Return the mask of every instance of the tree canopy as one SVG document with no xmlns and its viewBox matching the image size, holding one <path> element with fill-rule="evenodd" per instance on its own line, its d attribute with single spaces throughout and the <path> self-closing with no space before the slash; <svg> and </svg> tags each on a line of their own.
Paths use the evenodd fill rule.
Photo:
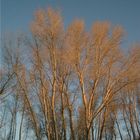
<svg viewBox="0 0 140 140">
<path fill-rule="evenodd" d="M 76 19 L 68 27 L 64 27 L 63 19 L 59 11 L 49 8 L 47 10 L 41 9 L 36 12 L 34 19 L 31 24 L 31 29 L 32 37 L 18 36 L 14 41 L 13 39 L 5 40 L 3 47 L 3 65 L 0 69 L 0 74 L 1 81 L 0 88 L 0 104 L 1 108 L 0 113 L 0 139 L 15 140 L 15 139 L 24 140 L 32 139 L 43 140 L 100 140 L 104 139 L 108 140 L 119 139 L 136 139 L 140 138 L 140 53 L 140 49 L 139 45 L 132 46 L 131 50 L 124 52 L 121 46 L 124 35 L 124 29 L 120 26 L 114 26 L 107 22 L 96 21 L 88 32 L 85 28 L 84 21 Z"/>
</svg>

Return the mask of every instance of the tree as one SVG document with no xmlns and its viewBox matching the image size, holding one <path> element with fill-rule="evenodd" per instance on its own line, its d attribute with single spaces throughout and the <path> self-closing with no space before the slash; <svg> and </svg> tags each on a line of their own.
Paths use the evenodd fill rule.
<svg viewBox="0 0 140 140">
<path fill-rule="evenodd" d="M 91 30 L 87 31 L 84 26 L 84 21 L 80 20 L 74 20 L 65 30 L 62 18 L 59 12 L 50 8 L 46 11 L 42 9 L 36 12 L 35 17 L 31 25 L 32 38 L 26 39 L 21 38 L 20 43 L 16 42 L 16 46 L 25 46 L 30 53 L 24 53 L 20 47 L 15 52 L 15 48 L 5 49 L 6 52 L 9 53 L 10 59 L 4 62 L 10 72 L 8 80 L 2 81 L 2 92 L 11 92 L 6 84 L 10 82 L 9 86 L 13 89 L 10 96 L 6 98 L 5 105 L 11 99 L 14 104 L 9 108 L 15 111 L 7 120 L 12 123 L 11 128 L 15 127 L 16 119 L 15 115 L 19 114 L 20 118 L 19 133 L 15 133 L 15 137 L 10 136 L 11 139 L 15 139 L 18 135 L 19 139 L 34 139 L 41 140 L 45 139 L 52 140 L 65 140 L 70 139 L 75 140 L 79 139 L 88 140 L 115 139 L 119 138 L 123 139 L 125 134 L 129 136 L 129 140 L 133 137 L 135 139 L 140 136 L 139 100 L 140 68 L 140 51 L 139 46 L 131 50 L 126 55 L 121 48 L 121 43 L 124 33 L 122 27 L 118 26 L 113 26 L 108 22 L 97 22 L 93 24 Z M 1 111 L 1 116 L 5 116 L 4 111 Z M 10 133 L 6 133 L 6 137 L 8 137 Z M 11 84 L 11 80 L 13 81 L 14 85 Z M 16 127 L 15 132 L 18 131 Z M 31 132 L 30 134 L 26 132 Z"/>
</svg>

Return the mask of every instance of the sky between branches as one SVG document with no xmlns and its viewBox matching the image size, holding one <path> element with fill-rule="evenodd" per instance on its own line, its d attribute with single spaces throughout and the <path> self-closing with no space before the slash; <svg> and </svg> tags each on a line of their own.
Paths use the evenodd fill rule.
<svg viewBox="0 0 140 140">
<path fill-rule="evenodd" d="M 45 8 L 50 7 L 55 8 L 60 10 L 63 17 L 65 26 L 67 26 L 73 19 L 78 18 L 82 19 L 86 22 L 85 23 L 87 29 L 91 29 L 90 28 L 93 22 L 98 21 L 108 21 L 112 23 L 114 25 L 120 25 L 124 28 L 126 32 L 126 36 L 124 39 L 124 46 L 129 46 L 130 44 L 140 42 L 140 1 L 138 0 L 1 0 L 1 18 L 2 22 L 1 25 L 2 33 L 7 32 L 15 32 L 22 31 L 27 32 L 29 31 L 31 22 L 34 16 L 35 11 L 40 8 Z"/>
</svg>

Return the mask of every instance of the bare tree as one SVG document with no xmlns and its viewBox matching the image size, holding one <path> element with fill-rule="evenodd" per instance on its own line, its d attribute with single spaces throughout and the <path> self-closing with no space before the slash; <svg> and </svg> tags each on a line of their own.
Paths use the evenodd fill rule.
<svg viewBox="0 0 140 140">
<path fill-rule="evenodd" d="M 91 30 L 87 31 L 84 26 L 84 21 L 80 20 L 75 20 L 66 28 L 64 28 L 62 17 L 59 12 L 49 8 L 47 11 L 42 9 L 38 10 L 31 25 L 32 39 L 31 37 L 27 39 L 18 37 L 14 44 L 9 41 L 4 50 L 5 53 L 3 66 L 0 70 L 1 74 L 0 97 L 3 106 L 0 112 L 0 133 L 4 132 L 6 134 L 0 134 L 1 139 L 9 139 L 13 140 L 17 138 L 22 139 L 34 139 L 41 140 L 45 139 L 50 140 L 66 140 L 70 139 L 75 140 L 100 140 L 102 139 L 111 140 L 120 138 L 122 140 L 126 137 L 126 139 L 136 139 L 140 137 L 140 107 L 139 109 L 140 101 L 139 93 L 140 85 L 140 50 L 138 45 L 128 52 L 124 53 L 121 48 L 121 44 L 124 34 L 122 27 L 118 26 L 113 26 L 108 22 L 97 22 L 93 24 Z M 23 47 L 24 47 L 29 51 L 25 53 Z M 6 131 L 7 126 L 11 127 Z"/>
</svg>

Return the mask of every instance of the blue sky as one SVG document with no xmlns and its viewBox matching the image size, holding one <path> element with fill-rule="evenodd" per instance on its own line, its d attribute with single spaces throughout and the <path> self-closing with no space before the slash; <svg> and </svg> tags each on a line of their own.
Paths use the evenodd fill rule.
<svg viewBox="0 0 140 140">
<path fill-rule="evenodd" d="M 63 17 L 65 26 L 67 26 L 73 19 L 78 18 L 85 20 L 86 26 L 88 30 L 94 21 L 109 21 L 114 25 L 120 25 L 124 28 L 127 33 L 127 35 L 124 40 L 125 44 L 140 42 L 140 0 L 1 0 L 1 5 L 2 33 L 7 32 L 14 32 L 21 31 L 28 32 L 30 27 L 30 24 L 33 18 L 33 16 L 36 10 L 40 8 L 44 8 L 51 7 L 55 8 L 60 9 Z"/>
</svg>

